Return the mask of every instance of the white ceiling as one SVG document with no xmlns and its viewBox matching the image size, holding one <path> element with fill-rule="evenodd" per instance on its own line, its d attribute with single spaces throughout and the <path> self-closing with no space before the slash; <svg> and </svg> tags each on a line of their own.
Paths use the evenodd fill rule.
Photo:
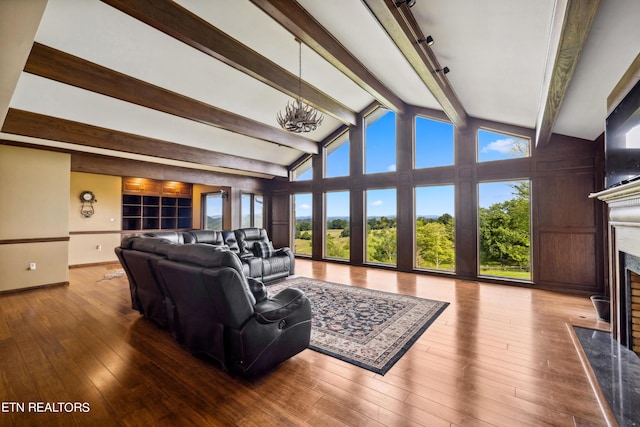
<svg viewBox="0 0 640 427">
<path fill-rule="evenodd" d="M 280 91 L 189 46 L 98 0 L 49 0 L 38 27 L 38 13 L 17 19 L 15 11 L 25 7 L 21 0 L 5 0 L 14 4 L 11 14 L 0 15 L 0 25 L 15 37 L 3 45 L 21 42 L 14 34 L 29 35 L 28 26 L 38 28 L 34 41 L 219 108 L 276 127 L 275 116 L 291 98 Z M 432 35 L 436 42 L 431 48 L 441 64 L 452 71 L 446 76 L 469 116 L 531 128 L 535 128 L 544 80 L 555 0 L 419 0 L 411 10 L 424 35 Z M 22 72 L 15 87 L 5 83 L 18 65 L 4 61 L 0 68 L 1 87 L 0 106 L 25 110 L 166 141 L 286 166 L 291 165 L 304 152 L 165 113 Z M 594 140 L 604 131 L 606 98 L 640 50 L 640 0 L 601 0 L 599 9 L 554 128 L 554 132 Z M 299 4 L 395 94 L 407 104 L 443 110 L 362 0 L 298 0 Z M 177 0 L 177 3 L 290 72 L 298 74 L 298 45 L 291 34 L 248 0 Z M 356 113 L 375 101 L 373 97 L 310 48 L 302 46 L 302 78 Z M 322 127 L 306 136 L 319 143 L 343 125 L 338 119 L 326 115 Z M 1 139 L 24 141 L 25 137 L 0 132 Z M 96 151 L 74 143 L 71 147 L 81 151 Z M 216 164 L 212 169 L 241 173 Z M 112 152 L 112 156 L 133 157 L 129 154 Z M 41 142 L 49 147 L 65 142 Z M 170 159 L 148 158 L 162 164 Z"/>
</svg>

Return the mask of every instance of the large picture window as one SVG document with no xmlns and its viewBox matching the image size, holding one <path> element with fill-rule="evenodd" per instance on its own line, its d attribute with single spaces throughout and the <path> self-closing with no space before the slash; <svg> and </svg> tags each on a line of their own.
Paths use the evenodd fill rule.
<svg viewBox="0 0 640 427">
<path fill-rule="evenodd" d="M 293 199 L 294 211 L 294 238 L 293 253 L 300 255 L 312 255 L 312 193 L 300 193 L 294 195 Z"/>
<path fill-rule="evenodd" d="M 415 168 L 426 168 L 444 166 L 449 166 L 454 164 L 454 129 L 453 124 L 425 118 L 417 116 L 415 120 Z"/>
<path fill-rule="evenodd" d="M 381 108 L 366 117 L 365 152 L 365 173 L 367 174 L 396 171 L 396 117 L 394 112 Z"/>
<path fill-rule="evenodd" d="M 349 191 L 340 191 L 338 192 L 327 192 L 325 195 L 325 223 L 326 227 L 325 236 L 325 257 L 336 259 L 350 259 L 350 195 Z"/>
<path fill-rule="evenodd" d="M 397 220 L 396 216 L 397 210 L 396 189 L 377 189 L 366 191 L 366 238 L 365 253 L 367 262 L 397 265 Z"/>
<path fill-rule="evenodd" d="M 212 193 L 203 194 L 202 198 L 203 214 L 203 219 L 202 224 L 204 229 L 211 230 L 223 230 L 224 224 L 223 218 L 224 204 L 223 192 L 218 192 Z"/>
<path fill-rule="evenodd" d="M 526 180 L 519 181 L 497 182 L 480 183 L 478 187 L 479 213 L 479 253 L 480 275 L 504 277 L 527 280 L 531 280 L 530 215 L 530 181 Z"/>
<path fill-rule="evenodd" d="M 455 271 L 455 232 L 454 203 L 455 197 L 453 184 L 445 186 L 424 186 L 415 188 L 415 268 Z"/>
<path fill-rule="evenodd" d="M 255 227 L 262 228 L 264 227 L 263 220 L 263 196 L 258 194 L 248 193 L 243 193 L 241 197 L 241 227 L 245 228 L 248 227 Z"/>
<path fill-rule="evenodd" d="M 477 136 L 477 156 L 478 162 L 512 159 L 526 157 L 530 157 L 530 140 L 526 138 L 500 133 L 483 129 L 479 129 Z"/>
</svg>

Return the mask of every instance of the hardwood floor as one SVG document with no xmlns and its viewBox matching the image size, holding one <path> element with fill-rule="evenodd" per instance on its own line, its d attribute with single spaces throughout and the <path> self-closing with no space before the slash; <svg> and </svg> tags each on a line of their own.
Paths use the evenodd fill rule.
<svg viewBox="0 0 640 427">
<path fill-rule="evenodd" d="M 447 309 L 384 377 L 308 349 L 279 366 L 275 371 L 259 379 L 249 380 L 230 377 L 214 364 L 189 355 L 170 336 L 130 309 L 128 283 L 125 276 L 104 280 L 106 274 L 114 272 L 103 266 L 70 269 L 70 286 L 0 295 L 0 425 L 181 425 L 260 426 L 285 425 L 332 426 L 344 425 L 461 426 L 605 426 L 605 421 L 566 327 L 566 322 L 587 327 L 606 326 L 597 320 L 589 299 L 535 290 L 302 260 L 296 260 L 297 275 L 451 302 Z M 72 408 L 56 402 L 87 402 L 90 411 L 52 412 Z M 53 403 L 49 406 L 32 407 L 37 402 Z"/>
</svg>

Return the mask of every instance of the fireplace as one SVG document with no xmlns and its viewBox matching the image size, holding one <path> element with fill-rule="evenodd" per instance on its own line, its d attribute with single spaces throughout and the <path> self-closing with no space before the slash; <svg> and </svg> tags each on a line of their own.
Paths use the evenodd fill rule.
<svg viewBox="0 0 640 427">
<path fill-rule="evenodd" d="M 640 185 L 640 181 L 635 181 L 590 195 L 604 201 L 608 204 L 609 242 L 609 291 L 611 299 L 611 329 L 612 335 L 619 343 L 640 355 Z"/>
<path fill-rule="evenodd" d="M 621 298 L 620 311 L 620 343 L 633 351 L 640 356 L 640 258 L 626 253 L 620 253 L 621 259 L 620 266 L 622 270 L 619 275 L 622 281 L 621 289 L 625 299 Z"/>
</svg>

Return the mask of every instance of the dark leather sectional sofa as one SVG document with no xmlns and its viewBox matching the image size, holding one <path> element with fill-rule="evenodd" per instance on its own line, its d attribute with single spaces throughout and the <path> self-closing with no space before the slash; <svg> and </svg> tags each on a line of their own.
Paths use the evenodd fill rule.
<svg viewBox="0 0 640 427">
<path fill-rule="evenodd" d="M 266 282 L 271 281 L 294 274 L 295 260 L 292 252 L 288 246 L 274 250 L 265 229 L 252 227 L 233 230 L 220 231 L 208 230 L 194 230 L 182 232 L 170 231 L 149 232 L 142 235 L 148 237 L 161 237 L 167 239 L 176 244 L 202 243 L 229 249 L 240 257 L 245 275 Z M 265 247 L 270 247 L 265 252 Z"/>
<path fill-rule="evenodd" d="M 232 235 L 240 237 L 234 250 L 231 235 L 225 240 L 221 233 L 199 230 L 154 236 L 137 235 L 125 237 L 115 251 L 129 279 L 132 303 L 132 307 L 162 328 L 167 330 L 192 353 L 210 356 L 217 361 L 230 373 L 251 376 L 265 372 L 308 347 L 311 328 L 311 310 L 309 301 L 301 290 L 289 288 L 271 296 L 262 281 L 247 275 L 247 270 L 261 277 L 274 278 L 286 276 L 293 271 L 293 260 L 284 249 L 279 253 L 280 261 L 263 263 L 269 259 L 247 254 L 252 244 L 266 236 L 263 229 L 245 229 Z"/>
</svg>

